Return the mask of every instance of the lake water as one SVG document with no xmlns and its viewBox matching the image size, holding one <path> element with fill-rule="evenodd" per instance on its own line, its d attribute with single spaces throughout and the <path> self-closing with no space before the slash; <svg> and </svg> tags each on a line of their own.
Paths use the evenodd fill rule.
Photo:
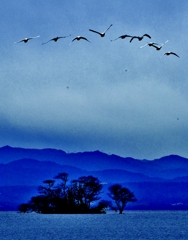
<svg viewBox="0 0 188 240">
<path fill-rule="evenodd" d="M 188 239 L 188 211 L 125 211 L 124 214 L 108 213 L 107 214 L 87 215 L 45 215 L 32 213 L 28 214 L 22 214 L 14 212 L 0 212 L 0 239 L 3 240 L 67 240 L 118 240 L 123 239 L 145 240 L 150 239 L 155 240 L 166 239 L 173 240 Z"/>
</svg>

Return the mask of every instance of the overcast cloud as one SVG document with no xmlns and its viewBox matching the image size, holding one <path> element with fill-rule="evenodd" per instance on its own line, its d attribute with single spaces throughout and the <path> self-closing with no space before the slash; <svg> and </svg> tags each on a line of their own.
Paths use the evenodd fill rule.
<svg viewBox="0 0 188 240">
<path fill-rule="evenodd" d="M 40 1 L 21 0 L 13 2 L 1 0 L 0 7 L 1 20 L 0 27 L 1 34 L 0 75 L 1 86 L 0 91 L 0 146 L 8 145 L 17 147 L 38 148 L 54 148 L 61 149 L 67 152 L 78 152 L 99 150 L 107 153 L 133 157 L 141 159 L 152 159 L 171 154 L 177 154 L 188 158 L 188 69 L 187 65 L 188 59 L 187 31 L 188 27 L 188 4 L 186 0 L 176 1 L 150 0 L 143 1 L 139 0 L 93 1 L 82 0 L 62 1 L 58 0 Z M 124 34 L 140 36 L 146 33 L 150 35 L 151 39 L 145 38 L 141 41 L 135 39 L 130 43 L 129 38 L 110 41 Z M 139 47 L 151 41 L 163 44 L 166 40 L 170 40 L 159 52 L 152 47 Z M 104 38 L 88 30 L 91 29 L 103 32 L 110 24 L 114 24 L 107 32 Z M 57 36 L 66 36 L 70 34 L 70 37 L 42 45 L 42 43 Z M 24 38 L 39 35 L 40 37 L 24 43 L 12 43 Z M 70 43 L 78 34 L 88 38 L 91 43 L 81 40 Z M 167 51 L 175 52 L 181 57 L 172 56 L 161 56 Z"/>
</svg>

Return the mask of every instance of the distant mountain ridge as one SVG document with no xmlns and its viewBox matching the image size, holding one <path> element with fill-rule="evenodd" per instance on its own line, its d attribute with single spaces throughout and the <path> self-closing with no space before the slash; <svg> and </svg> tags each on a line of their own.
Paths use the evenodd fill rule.
<svg viewBox="0 0 188 240">
<path fill-rule="evenodd" d="M 179 202 L 183 203 L 183 209 L 188 209 L 188 159 L 174 155 L 166 156 L 159 159 L 149 160 L 140 160 L 129 157 L 124 158 L 116 155 L 109 155 L 99 151 L 78 153 L 67 153 L 61 150 L 51 149 L 33 149 L 15 148 L 8 146 L 0 147 L 0 210 L 14 210 L 21 201 L 25 201 L 26 197 L 30 198 L 36 191 L 37 187 L 43 183 L 43 180 L 51 179 L 60 172 L 66 172 L 69 176 L 69 180 L 77 179 L 78 177 L 92 175 L 98 178 L 103 184 L 106 192 L 109 184 L 120 183 L 132 189 L 139 200 L 135 209 L 146 209 L 155 208 L 167 209 Z"/>
<path fill-rule="evenodd" d="M 6 164 L 0 164 L 0 186 L 4 185 L 11 186 L 17 186 L 28 185 L 26 186 L 40 185 L 44 180 L 49 179 L 53 179 L 54 176 L 61 172 L 65 172 L 69 174 L 69 179 L 75 179 L 81 176 L 92 175 L 98 177 L 101 181 L 106 182 L 125 182 L 123 181 L 132 182 L 142 182 L 146 181 L 150 182 L 165 181 L 161 178 L 155 178 L 149 177 L 141 173 L 136 173 L 118 169 L 111 169 L 99 171 L 87 171 L 80 168 L 75 167 L 66 165 L 61 165 L 54 162 L 46 161 L 41 161 L 30 159 L 19 159 L 21 160 L 16 160 Z"/>
<path fill-rule="evenodd" d="M 178 177 L 188 176 L 188 159 L 179 156 L 173 155 L 163 157 L 159 159 L 149 160 L 140 160 L 129 157 L 124 158 L 116 155 L 110 155 L 103 153 L 99 151 L 78 153 L 67 153 L 61 150 L 51 149 L 36 149 L 14 148 L 9 146 L 5 146 L 0 148 L 0 164 L 5 164 L 16 160 L 25 159 L 32 159 L 40 161 L 49 161 L 54 162 L 61 165 L 66 165 L 75 167 L 80 168 L 87 171 L 100 171 L 110 169 L 117 169 L 124 170 L 136 173 L 141 173 L 151 177 L 173 178 Z"/>
<path fill-rule="evenodd" d="M 6 185 L 9 186 L 21 186 L 25 185 L 30 186 L 36 186 L 42 184 L 43 180 L 50 179 L 51 179 L 60 172 L 65 172 L 70 173 L 70 178 L 76 178 L 80 176 L 81 175 L 88 175 L 87 171 L 74 167 L 65 165 L 60 165 L 54 162 L 48 161 L 42 161 L 31 159 L 19 159 L 21 160 L 16 160 L 6 164 L 0 164 L 0 186 Z"/>
</svg>

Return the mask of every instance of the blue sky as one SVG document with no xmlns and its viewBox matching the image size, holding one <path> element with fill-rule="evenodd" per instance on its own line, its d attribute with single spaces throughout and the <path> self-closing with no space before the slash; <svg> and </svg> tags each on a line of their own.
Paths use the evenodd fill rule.
<svg viewBox="0 0 188 240">
<path fill-rule="evenodd" d="M 143 1 L 139 0 L 93 1 L 82 0 L 78 1 L 43 0 L 31 1 L 27 0 L 11 1 L 1 0 L 0 7 L 1 20 L 0 25 L 1 34 L 0 75 L 1 86 L 0 91 L 0 146 L 8 145 L 17 147 L 38 148 L 54 148 L 61 149 L 67 152 L 78 152 L 99 150 L 107 153 L 133 157 L 141 159 L 152 159 L 171 154 L 177 154 L 188 158 L 188 70 L 187 66 L 188 58 L 187 32 L 188 26 L 188 2 L 184 0 L 178 1 L 147 0 Z M 145 38 L 141 41 L 135 39 L 130 43 L 128 38 L 109 41 L 125 34 L 140 36 L 146 33 L 150 35 L 151 39 Z M 152 47 L 139 47 L 151 41 L 163 44 L 166 40 L 170 40 L 159 52 Z M 107 32 L 104 38 L 88 30 L 104 31 L 110 24 L 114 24 Z M 45 41 L 58 36 L 66 36 L 70 34 L 70 37 L 42 45 Z M 88 38 L 91 43 L 81 40 L 70 43 L 74 37 L 79 35 Z M 27 37 L 32 37 L 37 35 L 41 36 L 24 43 L 12 43 Z M 172 55 L 160 57 L 167 51 L 176 52 L 181 58 Z"/>
</svg>

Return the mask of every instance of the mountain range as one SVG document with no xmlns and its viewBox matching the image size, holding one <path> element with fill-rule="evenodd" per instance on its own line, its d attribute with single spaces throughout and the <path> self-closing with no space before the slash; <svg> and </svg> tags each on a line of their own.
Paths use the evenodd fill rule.
<svg viewBox="0 0 188 240">
<path fill-rule="evenodd" d="M 136 203 L 128 204 L 127 209 L 188 209 L 188 159 L 175 155 L 166 156 L 158 159 L 150 160 L 142 160 L 129 157 L 124 158 L 116 155 L 109 155 L 99 151 L 78 153 L 67 153 L 61 150 L 53 149 L 34 149 L 16 148 L 8 146 L 0 147 L 0 210 L 16 210 L 18 205 L 29 200 L 32 196 L 37 194 L 37 187 L 42 184 L 44 180 L 51 179 L 60 172 L 65 172 L 69 174 L 69 180 L 77 179 L 78 177 L 92 175 L 98 178 L 104 185 L 104 190 L 102 195 L 102 199 L 108 198 L 107 193 L 110 184 L 119 183 L 129 188 L 135 195 L 138 200 Z"/>
</svg>

